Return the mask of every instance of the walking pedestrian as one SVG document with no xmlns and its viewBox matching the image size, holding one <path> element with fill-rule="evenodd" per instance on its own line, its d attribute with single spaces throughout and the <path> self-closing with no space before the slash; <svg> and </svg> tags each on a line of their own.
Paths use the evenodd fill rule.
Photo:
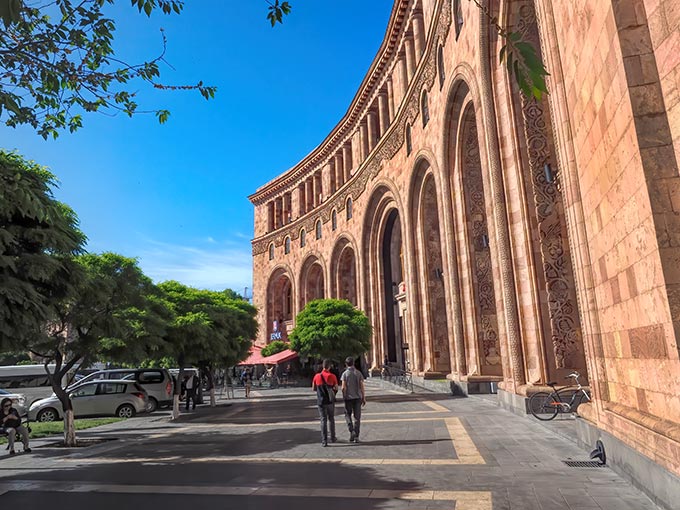
<svg viewBox="0 0 680 510">
<path fill-rule="evenodd" d="M 320 420 L 322 446 L 326 447 L 328 443 L 328 428 L 330 428 L 331 442 L 335 443 L 337 440 L 335 430 L 335 395 L 338 389 L 338 381 L 336 376 L 330 372 L 331 364 L 331 360 L 325 359 L 322 364 L 323 368 L 321 372 L 317 373 L 313 379 L 312 388 L 317 394 L 317 403 Z"/>
<path fill-rule="evenodd" d="M 192 405 L 192 410 L 195 410 L 196 404 L 196 391 L 198 384 L 198 377 L 193 373 L 191 373 L 185 377 L 186 401 L 186 411 L 189 411 L 190 401 Z"/>
<path fill-rule="evenodd" d="M 243 374 L 243 380 L 245 391 L 245 398 L 249 398 L 251 390 L 252 382 L 252 372 L 250 367 L 246 367 L 246 368 Z"/>
<path fill-rule="evenodd" d="M 14 444 L 17 432 L 20 434 L 24 448 L 24 452 L 28 453 L 32 452 L 29 446 L 29 433 L 25 426 L 22 425 L 20 416 L 18 412 L 12 405 L 12 400 L 9 398 L 4 398 L 0 404 L 0 426 L 7 434 L 9 450 L 9 455 L 15 455 Z"/>
<path fill-rule="evenodd" d="M 362 408 L 366 403 L 365 396 L 364 379 L 362 374 L 354 367 L 354 359 L 348 356 L 345 361 L 347 367 L 341 376 L 343 397 L 345 406 L 345 416 L 350 435 L 350 442 L 359 443 L 361 413 Z"/>
</svg>

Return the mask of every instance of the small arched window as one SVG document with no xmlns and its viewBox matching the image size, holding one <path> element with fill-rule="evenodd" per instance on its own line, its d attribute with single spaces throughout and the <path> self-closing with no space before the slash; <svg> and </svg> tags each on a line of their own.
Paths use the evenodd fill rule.
<svg viewBox="0 0 680 510">
<path fill-rule="evenodd" d="M 353 202 L 351 197 L 347 199 L 346 208 L 346 215 L 347 221 L 351 219 L 353 215 Z"/>
<path fill-rule="evenodd" d="M 305 247 L 306 243 L 306 232 L 303 228 L 300 233 L 300 247 Z"/>
<path fill-rule="evenodd" d="M 421 108 L 423 127 L 425 127 L 429 121 L 430 117 L 429 113 L 428 96 L 426 91 L 423 92 L 421 99 Z"/>
<path fill-rule="evenodd" d="M 443 87 L 446 77 L 444 63 L 444 57 L 443 46 L 440 44 L 438 48 L 437 59 L 439 75 L 439 79 L 440 89 Z"/>
<path fill-rule="evenodd" d="M 317 239 L 321 239 L 322 235 L 322 224 L 321 220 L 317 220 L 315 228 L 316 238 Z"/>
<path fill-rule="evenodd" d="M 331 217 L 332 223 L 332 229 L 334 232 L 337 228 L 337 213 L 334 209 L 332 212 L 332 219 Z"/>
<path fill-rule="evenodd" d="M 462 14 L 462 8 L 460 0 L 453 0 L 453 11 L 452 9 L 454 19 L 456 38 L 458 40 L 464 22 Z"/>
<path fill-rule="evenodd" d="M 406 145 L 407 155 L 410 155 L 412 150 L 411 128 L 410 124 L 409 123 L 408 125 L 407 123 L 405 136 L 406 140 Z"/>
<path fill-rule="evenodd" d="M 289 254 L 290 253 L 291 245 L 291 241 L 290 237 L 286 237 L 285 239 L 284 248 L 284 252 L 285 254 Z"/>
<path fill-rule="evenodd" d="M 269 245 L 269 260 L 274 260 L 275 248 L 273 243 Z"/>
</svg>

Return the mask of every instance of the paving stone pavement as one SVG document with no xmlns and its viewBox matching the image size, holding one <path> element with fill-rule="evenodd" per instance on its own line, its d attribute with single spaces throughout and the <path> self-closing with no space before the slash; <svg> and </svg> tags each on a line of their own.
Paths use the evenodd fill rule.
<svg viewBox="0 0 680 510">
<path fill-rule="evenodd" d="M 80 434 L 84 437 L 117 438 L 96 446 L 71 450 L 49 447 L 49 440 L 31 454 L 0 458 L 0 492 L 4 504 L 28 509 L 43 507 L 104 510 L 149 505 L 153 508 L 227 509 L 323 509 L 464 510 L 658 510 L 648 498 L 608 468 L 571 468 L 563 460 L 587 460 L 587 454 L 566 438 L 529 419 L 512 415 L 484 398 L 453 398 L 443 395 L 408 395 L 368 380 L 368 404 L 364 409 L 360 444 L 349 443 L 340 401 L 336 409 L 337 443 L 322 448 L 314 395 L 307 387 L 254 391 L 255 398 L 221 401 L 217 408 L 201 407 L 171 423 L 166 413 L 137 418 L 117 427 L 112 425 Z"/>
</svg>

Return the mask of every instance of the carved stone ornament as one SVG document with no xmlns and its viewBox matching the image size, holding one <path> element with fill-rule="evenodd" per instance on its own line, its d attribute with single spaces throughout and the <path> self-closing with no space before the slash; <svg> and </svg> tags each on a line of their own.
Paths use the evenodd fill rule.
<svg viewBox="0 0 680 510">
<path fill-rule="evenodd" d="M 552 173 L 557 177 L 557 161 L 551 158 L 552 149 L 550 128 L 548 123 L 543 101 L 539 102 L 521 95 L 522 114 L 528 153 L 530 180 L 535 206 L 535 212 L 538 225 L 541 256 L 547 292 L 552 342 L 556 367 L 561 369 L 578 368 L 581 355 L 581 328 L 576 305 L 575 284 L 568 249 L 568 237 L 563 219 L 562 196 L 555 177 L 548 183 L 544 166 L 550 163 L 553 167 Z M 518 29 L 536 47 L 540 48 L 540 44 L 534 7 L 531 2 L 520 7 Z"/>
<path fill-rule="evenodd" d="M 286 236 L 297 239 L 299 231 L 304 227 L 308 232 L 320 217 L 325 224 L 330 220 L 331 212 L 334 208 L 339 212 L 343 211 L 348 197 L 355 201 L 366 189 L 368 181 L 374 179 L 379 175 L 385 161 L 391 160 L 404 144 L 406 124 L 414 124 L 420 113 L 420 95 L 423 89 L 431 90 L 435 82 L 437 70 L 436 61 L 438 43 L 445 44 L 451 25 L 451 2 L 447 0 L 438 2 L 437 25 L 434 35 L 427 43 L 425 53 L 422 58 L 424 62 L 415 77 L 416 85 L 409 87 L 410 94 L 402 109 L 389 127 L 385 137 L 379 141 L 377 149 L 373 151 L 350 179 L 347 186 L 337 192 L 311 214 L 312 218 L 305 218 L 302 222 L 296 221 L 285 226 L 258 239 L 252 241 L 252 255 L 256 256 L 266 252 L 270 243 L 274 242 L 276 246 L 281 246 Z"/>
</svg>

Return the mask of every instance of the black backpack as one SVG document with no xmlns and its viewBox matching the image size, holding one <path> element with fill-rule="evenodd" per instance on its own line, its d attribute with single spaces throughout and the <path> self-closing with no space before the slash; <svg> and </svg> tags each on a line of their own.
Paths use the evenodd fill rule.
<svg viewBox="0 0 680 510">
<path fill-rule="evenodd" d="M 333 404 L 335 401 L 335 393 L 332 386 L 328 384 L 325 377 L 321 371 L 320 375 L 324 383 L 316 386 L 317 393 L 317 397 L 318 405 L 324 405 Z"/>
</svg>

